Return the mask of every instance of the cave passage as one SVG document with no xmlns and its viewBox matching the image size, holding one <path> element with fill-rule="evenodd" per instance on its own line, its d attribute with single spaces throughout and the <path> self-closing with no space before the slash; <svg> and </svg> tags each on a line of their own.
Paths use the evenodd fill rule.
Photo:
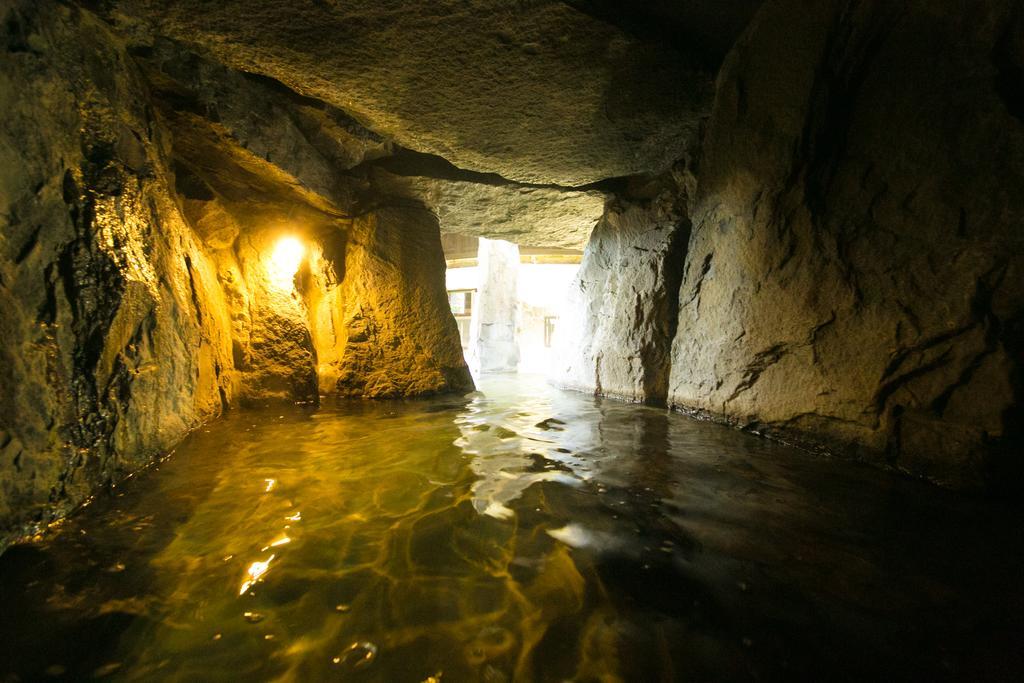
<svg viewBox="0 0 1024 683">
<path fill-rule="evenodd" d="M 574 312 L 570 294 L 578 278 L 582 251 L 570 249 L 526 247 L 505 241 L 443 234 L 442 243 L 446 258 L 446 286 L 451 310 L 458 326 L 461 346 L 467 365 L 476 378 L 484 374 L 524 374 L 539 375 L 558 384 L 562 364 L 571 353 L 576 335 L 559 333 Z"/>
<path fill-rule="evenodd" d="M 526 0 L 0 0 L 0 680 L 506 682 L 851 680 L 1024 681 L 1024 3 L 1020 0 Z"/>
<path fill-rule="evenodd" d="M 1019 652 L 1001 651 L 999 638 L 1018 622 L 1024 596 L 1017 564 L 1024 538 L 1006 510 L 858 465 L 818 457 L 671 412 L 565 392 L 524 376 L 488 375 L 475 395 L 410 402 L 354 402 L 238 412 L 192 435 L 164 462 L 96 501 L 39 543 L 13 547 L 0 558 L 2 663 L 4 680 L 109 676 L 122 680 L 302 680 L 413 681 L 804 679 L 822 675 L 869 679 L 881 671 L 907 679 L 984 678 L 1019 665 Z M 983 664 L 975 658 L 979 648 L 991 654 Z M 985 553 L 995 541 L 1005 552 Z"/>
</svg>

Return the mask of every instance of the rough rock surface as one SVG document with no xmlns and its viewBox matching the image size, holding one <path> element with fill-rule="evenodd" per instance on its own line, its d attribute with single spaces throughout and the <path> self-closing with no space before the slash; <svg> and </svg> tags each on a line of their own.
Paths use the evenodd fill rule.
<svg viewBox="0 0 1024 683">
<path fill-rule="evenodd" d="M 444 231 L 477 236 L 488 235 L 523 244 L 581 249 L 603 209 L 605 194 L 595 189 L 579 191 L 514 183 L 493 174 L 466 172 L 439 158 L 398 149 L 391 142 L 360 126 L 334 107 L 299 95 L 278 83 L 238 72 L 196 55 L 177 42 L 157 38 L 149 44 L 132 47 L 137 61 L 143 66 L 156 101 L 175 138 L 177 153 L 212 178 L 208 182 L 235 186 L 239 201 L 250 202 L 252 181 L 239 182 L 248 175 L 273 179 L 297 195 L 293 200 L 311 204 L 329 213 L 362 201 L 373 206 L 385 195 L 425 205 L 436 215 Z M 221 226 L 221 216 L 210 222 Z"/>
<path fill-rule="evenodd" d="M 405 396 L 473 388 L 444 291 L 444 266 L 437 223 L 424 208 L 378 208 L 352 219 L 350 201 L 365 188 L 342 173 L 390 150 L 390 145 L 328 107 L 282 91 L 280 86 L 206 63 L 166 43 L 130 51 L 96 16 L 70 5 L 45 1 L 4 3 L 0 58 L 0 99 L 8 105 L 0 129 L 0 381 L 6 387 L 0 398 L 0 545 L 65 513 L 102 486 L 137 470 L 174 445 L 187 431 L 238 401 L 316 400 L 319 387 L 349 372 L 338 389 L 347 396 Z M 307 252 L 294 277 L 271 286 L 270 259 L 275 241 L 289 234 L 304 239 Z M 340 348 L 324 335 L 324 320 L 345 322 L 349 328 Z"/>
<path fill-rule="evenodd" d="M 683 169 L 666 176 L 644 182 L 639 179 L 608 206 L 607 212 L 592 233 L 578 273 L 569 293 L 568 313 L 561 322 L 553 382 L 559 386 L 637 402 L 663 403 L 666 397 L 670 366 L 670 350 L 675 329 L 679 287 L 689 227 L 685 211 L 686 186 L 693 177 Z"/>
<path fill-rule="evenodd" d="M 290 282 L 278 282 L 274 263 L 265 256 L 274 252 L 276 239 L 283 237 L 277 231 L 256 229 L 243 232 L 236 241 L 233 249 L 216 254 L 220 274 L 226 270 L 235 274 L 236 295 L 244 292 L 244 313 L 238 316 L 241 323 L 232 330 L 234 361 L 240 377 L 239 397 L 244 404 L 262 404 L 275 400 L 316 402 L 319 395 L 317 350 L 311 332 L 308 306 L 303 296 L 294 287 L 295 275 Z"/>
<path fill-rule="evenodd" d="M 1020 485 L 1024 331 L 1024 14 L 1015 2 L 934 3 L 921 1 L 905 3 L 768 2 L 724 65 L 704 151 L 672 363 L 671 404 L 800 442 L 883 462 L 952 486 Z"/>
<path fill-rule="evenodd" d="M 456 337 L 453 343 L 447 327 L 456 328 L 449 311 L 435 302 L 445 302 L 444 261 L 431 258 L 441 242 L 437 222 L 418 207 L 387 207 L 395 201 L 389 188 L 379 188 L 352 169 L 393 152 L 391 144 L 359 126 L 332 107 L 300 97 L 279 84 L 247 76 L 197 57 L 171 41 L 157 40 L 141 56 L 160 111 L 174 136 L 174 154 L 179 166 L 179 188 L 192 191 L 185 208 L 203 226 L 208 216 L 215 226 L 247 226 L 229 242 L 220 231 L 197 230 L 214 238 L 221 278 L 235 296 L 233 339 L 243 401 L 256 403 L 283 398 L 315 402 L 318 393 L 371 398 L 409 396 L 473 389 Z M 278 239 L 287 235 L 300 237 L 309 250 L 295 289 L 270 286 L 267 257 Z"/>
<path fill-rule="evenodd" d="M 419 200 L 435 214 L 444 232 L 501 240 L 524 246 L 582 249 L 595 225 L 603 213 L 606 195 L 596 190 L 576 191 L 508 183 L 494 183 L 423 176 L 400 176 L 378 169 L 373 172 L 374 188 L 379 191 Z"/>
<path fill-rule="evenodd" d="M 147 77 L 153 97 L 181 146 L 205 147 L 200 153 L 210 155 L 210 146 L 231 150 L 232 157 L 252 173 L 287 184 L 315 205 L 323 197 L 341 204 L 352 201 L 352 188 L 348 187 L 341 172 L 393 153 L 393 143 L 364 128 L 340 111 L 321 102 L 302 97 L 272 80 L 242 73 L 196 55 L 180 44 L 166 39 L 157 38 L 145 44 L 133 45 L 131 51 Z M 240 182 L 237 168 L 208 163 L 209 172 L 221 174 L 223 182 Z"/>
<path fill-rule="evenodd" d="M 444 285 L 445 263 L 437 220 L 424 209 L 393 207 L 383 208 L 354 219 L 349 237 L 345 268 L 350 275 L 342 281 L 340 327 L 336 334 L 341 349 L 336 393 L 341 396 L 359 396 L 371 398 L 403 397 L 438 393 L 471 391 L 474 386 L 462 352 L 458 329 L 450 309 Z"/>
<path fill-rule="evenodd" d="M 412 149 L 439 155 L 461 168 L 496 173 L 514 181 L 578 186 L 602 179 L 667 169 L 691 143 L 711 101 L 713 72 L 664 45 L 640 41 L 616 27 L 553 0 L 511 4 L 502 0 L 442 0 L 426 3 L 383 0 L 278 2 L 237 0 L 215 3 L 192 1 L 168 3 L 163 0 L 118 0 L 110 14 L 127 31 L 154 32 L 196 45 L 232 67 L 273 77 L 301 94 L 327 102 L 347 112 L 374 131 Z"/>
<path fill-rule="evenodd" d="M 163 141 L 149 113 L 140 76 L 101 22 L 71 7 L 45 2 L 4 3 L 0 58 L 0 98 L 6 108 L 0 126 L 0 394 L 0 548 L 9 532 L 26 531 L 79 503 L 99 485 L 138 469 L 232 399 L 231 355 L 226 308 L 211 263 L 179 212 L 169 188 L 169 171 L 159 152 Z"/>
</svg>

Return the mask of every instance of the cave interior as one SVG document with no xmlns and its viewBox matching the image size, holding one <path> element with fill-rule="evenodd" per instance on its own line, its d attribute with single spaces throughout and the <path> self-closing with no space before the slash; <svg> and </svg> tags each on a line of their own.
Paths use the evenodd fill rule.
<svg viewBox="0 0 1024 683">
<path fill-rule="evenodd" d="M 265 429 L 264 442 L 315 444 L 313 415 L 339 423 L 303 468 L 325 472 L 308 490 L 378 487 L 361 513 L 336 503 L 337 526 L 380 517 L 378 534 L 417 558 L 417 534 L 501 576 L 501 607 L 440 607 L 374 621 L 367 591 L 337 609 L 375 639 L 340 625 L 299 638 L 285 656 L 223 638 L 245 663 L 245 680 L 319 680 L 346 666 L 357 680 L 1017 679 L 1024 674 L 1024 6 L 1016 0 L 4 0 L 0 5 L 0 585 L 34 585 L 0 623 L 7 644 L 26 643 L 0 665 L 4 680 L 90 676 L 219 680 L 242 663 L 182 645 L 143 656 L 154 641 L 176 643 L 168 600 L 85 590 L 105 569 L 62 575 L 90 553 L 124 568 L 132 551 L 121 536 L 83 547 L 68 539 L 133 516 L 116 506 L 120 494 L 156 515 L 174 482 L 214 498 L 237 456 L 270 495 L 278 475 L 258 475 L 237 445 L 263 443 L 237 432 L 233 438 L 215 430 Z M 418 507 L 406 538 L 388 497 L 429 499 L 402 477 L 428 465 L 390 465 L 389 447 L 441 451 L 478 459 L 464 465 L 454 496 L 473 514 Z M 577 504 L 567 489 L 591 486 L 662 498 L 628 505 L 638 536 L 664 527 L 655 565 L 610 532 L 559 517 Z M 800 573 L 791 567 L 763 585 L 802 596 L 798 607 L 761 598 L 737 608 L 724 586 L 757 585 L 735 565 L 770 575 L 789 555 L 830 557 Z M 707 529 L 681 540 L 679 518 L 654 513 L 680 496 L 687 476 L 701 503 L 679 507 L 731 519 L 735 544 Z M 545 538 L 528 580 L 454 531 L 512 548 Z M 391 576 L 384 605 L 448 567 L 411 558 L 407 575 L 382 560 L 374 576 Z M 242 598 L 287 551 L 299 556 L 290 535 L 245 569 Z M 62 624 L 60 662 L 38 653 L 48 618 Z M 457 623 L 428 648 L 419 624 Z M 359 438 L 389 477 L 360 469 Z M 159 567 L 157 546 L 173 546 L 168 534 L 135 551 Z M 484 525 L 521 520 L 517 543 Z M 591 593 L 629 595 L 631 613 Z M 764 550 L 764 533 L 782 538 L 781 557 Z M 432 663 L 401 669 L 400 652 Z"/>
</svg>

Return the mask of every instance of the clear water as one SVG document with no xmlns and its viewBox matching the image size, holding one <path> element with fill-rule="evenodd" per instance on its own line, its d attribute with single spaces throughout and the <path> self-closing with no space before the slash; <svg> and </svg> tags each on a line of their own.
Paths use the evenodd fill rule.
<svg viewBox="0 0 1024 683">
<path fill-rule="evenodd" d="M 0 558 L 0 680 L 85 679 L 202 681 L 603 681 L 868 679 L 1012 679 L 1024 673 L 1024 595 L 1021 588 L 1022 528 L 1019 508 L 973 501 L 849 463 L 807 455 L 751 436 L 656 409 L 561 392 L 529 379 L 491 378 L 472 397 L 416 402 L 352 402 L 324 408 L 237 412 L 190 437 L 169 460 L 94 502 L 41 542 L 14 547 Z"/>
</svg>

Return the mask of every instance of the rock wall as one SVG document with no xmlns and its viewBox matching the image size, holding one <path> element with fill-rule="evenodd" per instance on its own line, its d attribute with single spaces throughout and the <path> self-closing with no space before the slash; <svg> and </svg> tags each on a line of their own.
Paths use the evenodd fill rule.
<svg viewBox="0 0 1024 683">
<path fill-rule="evenodd" d="M 9 534 L 28 531 L 62 513 L 92 493 L 97 485 L 116 480 L 148 463 L 202 421 L 217 414 L 234 396 L 228 313 L 210 258 L 180 213 L 172 191 L 173 180 L 162 153 L 166 140 L 152 118 L 141 77 L 119 44 L 100 21 L 69 6 L 46 2 L 4 3 L 0 58 L 0 98 L 5 108 L 0 129 L 0 379 L 0 548 Z"/>
<path fill-rule="evenodd" d="M 353 220 L 345 262 L 346 276 L 342 284 L 340 328 L 336 334 L 341 348 L 336 389 L 337 395 L 387 398 L 470 391 L 475 387 L 463 356 L 457 325 L 450 309 L 445 288 L 445 262 L 437 219 L 423 208 L 382 207 Z"/>
<path fill-rule="evenodd" d="M 391 142 L 357 124 L 346 114 L 322 102 L 306 98 L 269 79 L 244 74 L 207 59 L 166 38 L 136 38 L 140 42 L 133 49 L 150 82 L 157 108 L 174 137 L 173 153 L 188 187 L 198 190 L 188 204 L 216 252 L 222 280 L 238 302 L 232 334 L 243 402 L 256 403 L 281 399 L 315 402 L 320 394 L 371 398 L 411 396 L 472 389 L 444 291 L 444 266 L 437 220 L 420 206 L 418 196 L 405 195 L 358 168 L 395 152 Z M 293 281 L 273 283 L 271 254 L 284 236 L 299 239 L 307 250 Z M 205 229 L 205 224 L 245 226 L 225 241 L 223 228 Z"/>
<path fill-rule="evenodd" d="M 317 402 L 319 395 L 317 350 L 310 329 L 309 310 L 303 296 L 296 290 L 295 281 L 299 273 L 277 272 L 281 267 L 273 261 L 277 240 L 294 238 L 290 233 L 282 234 L 280 230 L 257 230 L 241 234 L 230 252 L 217 254 L 220 265 L 232 268 L 237 262 L 240 287 L 247 303 L 242 324 L 232 331 L 233 346 L 238 351 L 234 360 L 240 376 L 240 397 L 245 404 L 264 404 L 269 401 Z"/>
<path fill-rule="evenodd" d="M 65 3 L 25 0 L 1 5 L 0 98 L 6 107 L 0 130 L 0 384 L 0 547 L 66 513 L 100 488 L 150 463 L 203 421 L 240 402 L 316 401 L 320 392 L 362 397 L 409 396 L 473 388 L 444 291 L 444 264 L 436 218 L 418 205 L 388 206 L 389 199 L 344 171 L 390 151 L 390 145 L 324 104 L 306 100 L 275 84 L 206 62 L 166 41 L 127 42 L 89 12 Z M 306 251 L 295 273 L 274 284 L 271 255 L 278 239 L 290 235 L 302 240 Z"/>
<path fill-rule="evenodd" d="M 800 2 L 781 0 L 767 3 L 723 66 L 705 142 L 672 360 L 669 400 L 673 406 L 809 445 L 888 464 L 935 481 L 965 487 L 1020 485 L 1024 332 L 1024 16 L 1019 3 L 992 0 L 957 3 Z"/>
<path fill-rule="evenodd" d="M 569 291 L 566 315 L 560 325 L 553 382 L 559 386 L 637 402 L 665 403 L 670 367 L 670 350 L 675 330 L 679 288 L 689 227 L 686 211 L 687 186 L 692 184 L 692 174 L 684 168 L 666 176 L 653 179 L 637 179 L 606 207 L 605 215 L 592 232 L 578 273 Z"/>
</svg>

